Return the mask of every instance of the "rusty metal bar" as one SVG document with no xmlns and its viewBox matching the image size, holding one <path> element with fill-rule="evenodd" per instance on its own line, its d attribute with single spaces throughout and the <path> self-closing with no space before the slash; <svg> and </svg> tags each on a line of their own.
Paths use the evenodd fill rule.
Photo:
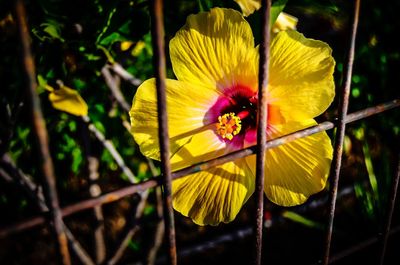
<svg viewBox="0 0 400 265">
<path fill-rule="evenodd" d="M 392 181 L 391 188 L 387 213 L 385 221 L 385 229 L 380 239 L 381 246 L 380 263 L 378 264 L 382 265 L 384 264 L 387 245 L 391 224 L 393 214 L 396 201 L 396 199 L 398 187 L 400 176 L 400 153 L 399 155 L 397 169 L 396 175 L 394 176 Z"/>
<path fill-rule="evenodd" d="M 164 216 L 167 245 L 169 250 L 169 262 L 174 265 L 177 264 L 174 216 L 172 205 L 172 181 L 170 159 L 170 149 L 167 112 L 166 93 L 166 65 L 165 60 L 164 41 L 163 0 L 153 0 L 151 8 L 151 29 L 152 43 L 154 54 L 153 58 L 154 62 L 157 94 L 158 126 L 158 131 L 160 150 L 161 166 L 162 178 L 163 182 Z"/>
<path fill-rule="evenodd" d="M 256 205 L 255 224 L 255 264 L 260 265 L 262 258 L 262 241 L 264 202 L 264 183 L 265 163 L 266 144 L 267 119 L 268 115 L 267 110 L 267 90 L 269 74 L 269 61 L 270 53 L 269 49 L 270 45 L 270 18 L 271 0 L 262 0 L 262 34 L 259 52 L 260 54 L 259 66 L 258 95 L 257 124 L 257 139 L 256 162 L 256 178 L 255 195 L 257 206 Z"/>
<path fill-rule="evenodd" d="M 354 59 L 355 45 L 359 16 L 360 0 L 355 0 L 354 7 L 354 16 L 351 31 L 351 36 L 348 57 L 348 61 L 344 72 L 346 75 L 344 78 L 339 105 L 339 119 L 335 142 L 334 151 L 330 174 L 331 180 L 330 190 L 329 209 L 328 222 L 325 237 L 323 257 L 323 264 L 326 265 L 329 263 L 329 258 L 332 235 L 336 201 L 340 172 L 344 138 L 345 134 L 346 120 L 349 102 L 349 98 L 351 83 L 352 71 Z"/>
<path fill-rule="evenodd" d="M 46 202 L 49 208 L 51 217 L 51 229 L 55 236 L 62 264 L 66 265 L 71 264 L 70 256 L 68 248 L 68 242 L 64 227 L 56 188 L 56 184 L 53 165 L 49 149 L 48 136 L 46 127 L 41 108 L 40 101 L 36 90 L 37 88 L 35 69 L 33 58 L 30 48 L 30 40 L 29 31 L 26 19 L 26 13 L 24 4 L 22 0 L 15 0 L 15 11 L 20 37 L 23 59 L 24 72 L 26 80 L 30 106 L 31 110 L 34 129 L 34 134 L 37 142 L 41 163 L 41 168 L 44 178 L 44 183 Z"/>
<path fill-rule="evenodd" d="M 85 210 L 90 209 L 98 205 L 110 203 L 133 194 L 142 192 L 146 190 L 160 185 L 160 176 L 156 176 L 140 183 L 131 185 L 100 196 L 96 198 L 87 199 L 65 207 L 62 210 L 63 217 Z M 255 145 L 220 157 L 196 164 L 172 173 L 172 180 L 213 167 L 236 159 L 255 154 Z M 267 150 L 295 140 L 301 138 L 323 131 L 331 129 L 335 127 L 336 122 L 331 122 L 327 121 L 315 126 L 305 129 L 268 141 L 266 147 Z M 371 116 L 387 111 L 394 108 L 400 107 L 400 98 L 392 101 L 358 111 L 346 116 L 345 123 L 349 123 L 364 119 Z M 11 234 L 34 227 L 38 225 L 43 224 L 46 220 L 44 216 L 40 215 L 10 226 L 0 229 L 0 238 L 3 238 Z"/>
</svg>

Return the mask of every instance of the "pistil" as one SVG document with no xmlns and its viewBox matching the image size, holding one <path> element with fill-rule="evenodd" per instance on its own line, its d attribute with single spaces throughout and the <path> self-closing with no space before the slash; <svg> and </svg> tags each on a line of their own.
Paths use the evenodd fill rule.
<svg viewBox="0 0 400 265">
<path fill-rule="evenodd" d="M 218 123 L 216 123 L 216 130 L 217 134 L 221 136 L 224 139 L 232 140 L 234 136 L 238 134 L 240 132 L 241 128 L 241 119 L 240 117 L 235 115 L 235 113 L 231 112 L 218 117 Z"/>
</svg>

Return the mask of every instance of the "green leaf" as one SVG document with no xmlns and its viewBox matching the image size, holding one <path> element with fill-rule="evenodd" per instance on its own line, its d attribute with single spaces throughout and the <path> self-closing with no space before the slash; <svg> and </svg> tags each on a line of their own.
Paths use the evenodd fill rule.
<svg viewBox="0 0 400 265">
<path fill-rule="evenodd" d="M 104 38 L 98 43 L 103 46 L 108 46 L 116 42 L 119 42 L 128 40 L 128 38 L 127 38 L 118 32 L 114 32 Z"/>
<path fill-rule="evenodd" d="M 363 146 L 364 159 L 366 168 L 368 173 L 369 181 L 370 184 L 372 189 L 374 198 L 378 201 L 379 199 L 378 184 L 376 176 L 374 172 L 374 169 L 368 143 L 365 140 Z"/>
<path fill-rule="evenodd" d="M 32 29 L 32 33 L 41 41 L 43 41 L 50 40 L 48 41 L 58 40 L 62 42 L 65 42 L 64 38 L 61 37 L 61 33 L 63 25 L 57 21 L 52 19 L 47 19 L 46 22 L 40 24 L 40 26 Z"/>
<path fill-rule="evenodd" d="M 44 32 L 48 33 L 53 39 L 57 39 L 62 42 L 66 41 L 61 37 L 60 31 L 61 33 L 61 29 L 59 25 L 50 23 L 42 23 L 41 26 L 42 27 Z"/>
<path fill-rule="evenodd" d="M 83 159 L 83 155 L 81 149 L 82 148 L 76 147 L 78 148 L 74 148 L 72 152 L 72 163 L 71 168 L 74 173 L 77 174 L 82 163 Z"/>
<path fill-rule="evenodd" d="M 199 11 L 202 12 L 209 11 L 213 5 L 212 1 L 210 0 L 197 0 L 198 2 Z"/>
<path fill-rule="evenodd" d="M 270 24 L 271 28 L 272 26 L 275 22 L 277 19 L 279 15 L 283 10 L 286 5 L 286 4 L 288 0 L 276 0 L 278 1 L 274 1 L 271 6 L 270 17 Z"/>
<path fill-rule="evenodd" d="M 291 211 L 287 211 L 283 212 L 282 216 L 288 219 L 301 224 L 308 227 L 312 228 L 323 229 L 324 227 L 323 225 L 319 223 L 309 219 L 301 215 Z"/>
</svg>

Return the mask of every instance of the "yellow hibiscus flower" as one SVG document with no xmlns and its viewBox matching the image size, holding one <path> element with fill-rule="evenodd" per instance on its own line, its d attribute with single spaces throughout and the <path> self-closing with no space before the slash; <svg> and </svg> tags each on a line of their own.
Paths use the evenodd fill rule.
<svg viewBox="0 0 400 265">
<path fill-rule="evenodd" d="M 249 24 L 238 11 L 214 7 L 211 11 L 189 16 L 185 25 L 169 43 L 172 66 L 177 80 L 166 79 L 166 89 L 172 169 L 176 170 L 256 144 L 256 127 L 259 54 Z M 324 42 L 308 39 L 296 31 L 287 31 L 276 34 L 271 42 L 270 73 L 268 89 L 268 124 L 266 133 L 268 139 L 287 134 L 316 124 L 313 118 L 324 112 L 334 98 L 333 72 L 335 63 L 329 46 Z M 172 184 L 173 208 L 201 225 L 232 221 L 255 189 L 255 154 L 174 180 Z M 284 206 L 298 205 L 306 201 L 309 196 L 322 190 L 325 186 L 332 156 L 332 149 L 330 140 L 325 131 L 266 151 L 266 165 L 265 194 L 272 202 Z M 157 114 L 155 78 L 144 82 L 137 90 L 131 111 L 132 133 L 143 154 L 152 159 L 160 159 L 157 131 Z"/>
</svg>

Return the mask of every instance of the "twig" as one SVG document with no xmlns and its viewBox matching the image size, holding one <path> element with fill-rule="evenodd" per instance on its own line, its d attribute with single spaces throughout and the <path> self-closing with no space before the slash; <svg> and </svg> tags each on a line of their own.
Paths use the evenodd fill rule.
<svg viewBox="0 0 400 265">
<path fill-rule="evenodd" d="M 143 81 L 137 78 L 132 75 L 119 64 L 114 62 L 114 63 L 108 66 L 110 68 L 118 75 L 123 79 L 128 82 L 132 84 L 134 86 L 139 86 L 142 82 Z"/>
<path fill-rule="evenodd" d="M 107 85 L 110 89 L 114 97 L 122 108 L 124 109 L 124 111 L 128 113 L 130 110 L 130 106 L 126 101 L 120 89 L 120 80 L 119 76 L 113 76 L 109 70 L 109 68 L 106 64 L 101 70 L 101 72 L 104 78 Z"/>
<path fill-rule="evenodd" d="M 82 264 L 87 265 L 95 265 L 95 264 L 89 255 L 84 249 L 81 245 L 75 238 L 71 231 L 68 229 L 66 225 L 64 225 L 65 232 L 69 241 L 71 248 L 82 263 Z"/>
<path fill-rule="evenodd" d="M 122 238 L 115 252 L 111 257 L 107 263 L 107 265 L 112 265 L 117 263 L 122 257 L 124 253 L 124 252 L 128 246 L 131 239 L 136 233 L 139 229 L 139 219 L 142 217 L 144 210 L 145 205 L 149 194 L 148 190 L 145 191 L 141 193 L 140 194 L 140 200 L 137 206 L 135 217 L 130 225 L 130 227 Z M 147 159 L 148 164 L 152 175 L 153 177 L 158 175 L 158 173 L 153 163 L 150 159 Z"/>
<path fill-rule="evenodd" d="M 99 173 L 98 174 L 99 161 L 92 153 L 89 135 L 89 131 L 85 124 L 81 123 L 82 127 L 82 136 L 84 145 L 87 168 L 90 186 L 89 187 L 89 192 L 91 197 L 95 198 L 101 195 L 101 188 L 98 183 Z M 106 255 L 106 249 L 104 235 L 104 219 L 102 206 L 100 205 L 93 208 L 95 221 L 94 229 L 93 230 L 94 236 L 95 250 L 96 264 L 100 264 L 104 262 Z"/>
<path fill-rule="evenodd" d="M 127 232 L 118 245 L 120 245 L 119 246 L 112 257 L 107 263 L 107 265 L 113 265 L 117 263 L 122 257 L 124 253 L 124 252 L 128 246 L 131 239 L 140 228 L 138 220 L 142 217 L 149 193 L 147 189 L 146 191 L 142 192 L 140 198 L 140 200 L 137 207 L 135 217 L 132 224 L 131 223 L 131 228 L 129 228 Z"/>
<path fill-rule="evenodd" d="M 88 126 L 88 128 L 103 145 L 110 153 L 116 162 L 123 172 L 128 178 L 131 183 L 138 183 L 139 181 L 132 172 L 126 165 L 123 159 L 119 153 L 113 145 L 112 142 L 106 139 L 103 133 L 100 132 L 90 120 L 88 116 L 83 116 L 82 119 Z"/>
<path fill-rule="evenodd" d="M 68 248 L 67 239 L 64 229 L 61 211 L 60 211 L 55 179 L 53 165 L 49 149 L 47 131 L 41 108 L 40 101 L 36 90 L 37 86 L 34 63 L 30 48 L 30 42 L 29 31 L 26 19 L 25 7 L 22 0 L 15 0 L 15 10 L 17 23 L 19 31 L 22 49 L 24 72 L 26 80 L 31 110 L 35 137 L 38 145 L 39 153 L 41 160 L 41 167 L 44 178 L 44 182 L 46 190 L 45 197 L 50 211 L 52 222 L 51 228 L 56 237 L 56 241 L 58 245 L 58 252 L 61 258 L 62 264 L 68 265 L 71 264 L 70 256 Z"/>
<path fill-rule="evenodd" d="M 147 265 L 154 265 L 156 259 L 157 253 L 162 244 L 163 236 L 164 238 L 165 229 L 163 221 L 163 219 L 162 192 L 160 187 L 157 187 L 156 191 L 157 207 L 157 213 L 158 219 L 159 221 L 157 225 L 153 242 L 153 246 L 150 249 L 147 259 Z"/>
<path fill-rule="evenodd" d="M 8 176 L 9 182 L 15 182 L 27 193 L 29 197 L 35 201 L 40 211 L 44 212 L 48 212 L 49 210 L 45 202 L 45 199 L 43 193 L 42 188 L 37 185 L 33 182 L 29 176 L 28 176 L 17 167 L 9 154 L 5 153 L 1 156 L 0 165 L 3 167 L 0 171 L 6 173 Z"/>
<path fill-rule="evenodd" d="M 119 78 L 115 77 L 110 73 L 110 69 L 121 78 L 135 86 L 141 85 L 142 81 L 135 78 L 129 73 L 120 65 L 117 62 L 112 64 L 107 64 L 102 68 L 101 72 L 104 78 L 114 97 L 117 101 L 121 108 L 128 112 L 130 111 L 130 106 L 124 97 L 120 89 Z M 123 254 L 127 247 L 131 239 L 139 229 L 138 222 L 142 215 L 144 210 L 144 207 L 148 197 L 148 191 L 146 191 L 141 194 L 141 199 L 137 206 L 135 218 L 127 231 L 125 235 L 120 242 L 118 247 L 107 263 L 109 265 L 115 264 L 122 258 Z M 153 177 L 157 175 L 153 162 L 149 159 L 147 159 L 148 164 L 152 173 Z M 125 128 L 130 132 L 130 125 L 127 121 L 122 121 Z"/>
<path fill-rule="evenodd" d="M 23 172 L 17 168 L 14 162 L 8 154 L 3 154 L 0 163 L 2 167 L 0 170 L 0 175 L 5 176 L 8 182 L 14 182 L 18 184 L 37 205 L 42 212 L 48 212 L 49 210 L 46 204 L 41 187 L 37 185 L 32 181 L 30 177 Z M 94 265 L 94 263 L 90 257 L 77 240 L 65 224 L 64 223 L 64 228 L 67 238 L 72 249 L 76 255 L 84 265 Z M 4 167 L 7 170 L 3 170 Z"/>
<path fill-rule="evenodd" d="M 104 262 L 106 255 L 106 250 L 104 238 L 104 220 L 103 213 L 101 205 L 94 207 L 94 216 L 96 220 L 96 224 L 94 230 L 95 241 L 96 259 L 97 264 Z M 89 188 L 91 197 L 97 197 L 101 195 L 101 188 L 97 183 L 99 174 L 98 173 L 98 167 L 99 163 L 97 158 L 92 156 L 87 157 L 89 173 L 89 178 L 91 183 Z"/>
</svg>

